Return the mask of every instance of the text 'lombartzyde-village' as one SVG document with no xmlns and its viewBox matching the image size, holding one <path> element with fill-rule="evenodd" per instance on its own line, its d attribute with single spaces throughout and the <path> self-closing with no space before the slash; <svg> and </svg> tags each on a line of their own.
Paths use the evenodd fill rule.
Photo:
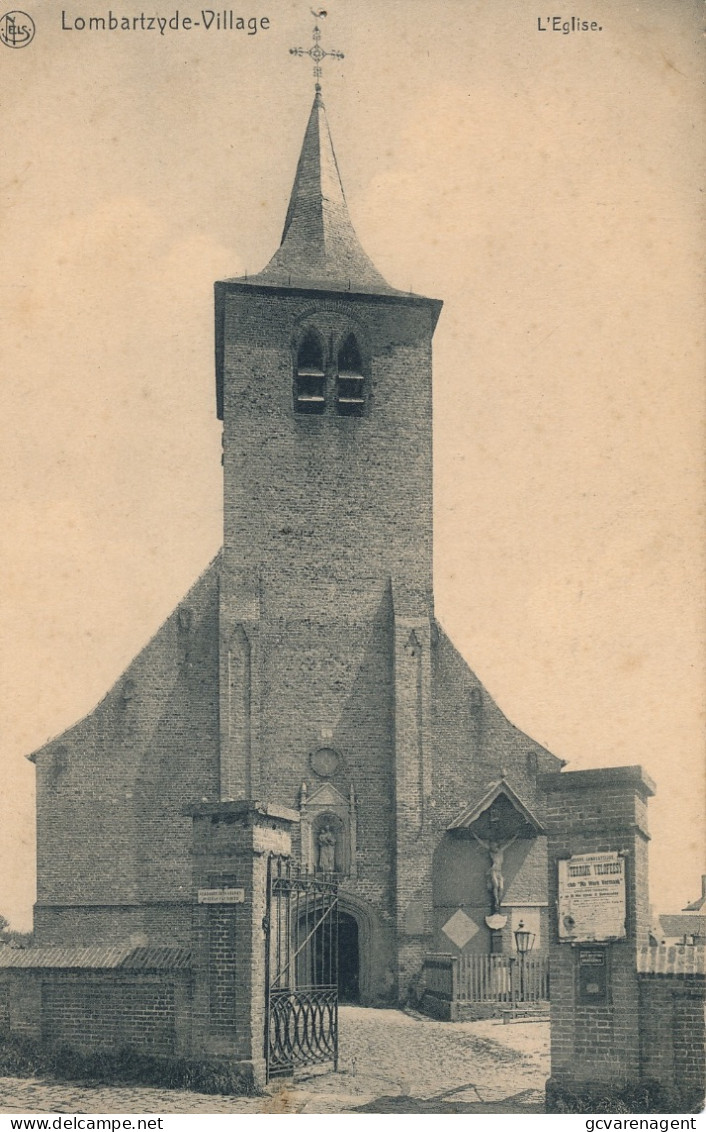
<svg viewBox="0 0 706 1132">
<path fill-rule="evenodd" d="M 111 32 L 120 31 L 155 31 L 164 36 L 169 31 L 201 29 L 208 31 L 241 31 L 252 37 L 259 31 L 268 31 L 271 23 L 269 17 L 243 16 L 231 9 L 220 10 L 202 9 L 194 16 L 184 15 L 177 8 L 169 15 L 149 15 L 144 12 L 130 15 L 116 15 L 111 9 L 101 15 L 73 15 L 62 8 L 61 13 L 61 31 Z"/>
</svg>

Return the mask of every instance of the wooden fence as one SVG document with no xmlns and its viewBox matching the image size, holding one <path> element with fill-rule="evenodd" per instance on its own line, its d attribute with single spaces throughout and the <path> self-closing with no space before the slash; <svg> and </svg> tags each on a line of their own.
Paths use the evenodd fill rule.
<svg viewBox="0 0 706 1132">
<path fill-rule="evenodd" d="M 505 1004 L 509 1007 L 530 1003 L 545 1003 L 549 998 L 549 968 L 548 955 L 544 953 L 523 955 L 504 955 L 472 954 L 458 956 L 443 954 L 427 955 L 424 959 L 422 1000 L 426 1011 L 440 1018 L 458 1018 L 462 1004 L 482 1004 L 483 1006 Z"/>
<path fill-rule="evenodd" d="M 548 955 L 541 953 L 518 956 L 478 954 L 472 953 L 458 957 L 457 993 L 459 1001 L 472 1002 L 493 1002 L 514 1003 L 541 1002 L 549 999 L 549 974 Z"/>
</svg>

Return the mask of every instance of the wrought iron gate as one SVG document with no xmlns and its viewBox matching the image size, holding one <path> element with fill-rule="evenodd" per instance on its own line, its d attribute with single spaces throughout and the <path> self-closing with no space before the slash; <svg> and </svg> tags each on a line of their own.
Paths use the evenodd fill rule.
<svg viewBox="0 0 706 1132">
<path fill-rule="evenodd" d="M 338 1068 L 338 901 L 337 883 L 332 873 L 309 873 L 289 858 L 272 856 L 268 862 L 266 933 L 266 985 L 265 1055 L 268 1078 L 292 1074 L 295 1067 L 330 1061 Z"/>
</svg>

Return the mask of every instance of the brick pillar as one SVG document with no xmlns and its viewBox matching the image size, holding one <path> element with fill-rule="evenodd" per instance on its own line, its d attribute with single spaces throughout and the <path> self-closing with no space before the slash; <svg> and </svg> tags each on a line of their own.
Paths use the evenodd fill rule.
<svg viewBox="0 0 706 1132">
<path fill-rule="evenodd" d="M 271 853 L 289 855 L 291 848 L 291 829 L 299 814 L 283 807 L 248 801 L 206 803 L 189 809 L 193 822 L 194 877 L 195 901 L 193 920 L 192 945 L 195 978 L 191 1046 L 193 1059 L 216 1059 L 239 1063 L 245 1079 L 259 1085 L 264 1084 L 265 952 L 264 918 L 266 911 L 267 858 Z"/>
<path fill-rule="evenodd" d="M 425 953 L 430 950 L 432 938 L 432 896 L 428 825 L 431 788 L 431 629 L 429 616 L 402 617 L 399 612 L 410 613 L 413 603 L 399 585 L 393 591 L 395 607 L 395 885 L 398 996 L 403 1002 L 420 974 Z"/>
<path fill-rule="evenodd" d="M 654 785 L 639 765 L 543 775 L 539 783 L 546 793 L 546 828 L 548 852 L 549 948 L 551 1012 L 551 1078 L 547 1085 L 547 1105 L 551 1112 L 553 1096 L 564 1089 L 578 1089 L 589 1083 L 619 1088 L 640 1076 L 639 995 L 637 972 L 637 951 L 649 939 L 647 798 L 654 794 Z M 625 938 L 613 942 L 560 940 L 557 903 L 559 860 L 580 855 L 617 852 L 625 863 Z"/>
</svg>

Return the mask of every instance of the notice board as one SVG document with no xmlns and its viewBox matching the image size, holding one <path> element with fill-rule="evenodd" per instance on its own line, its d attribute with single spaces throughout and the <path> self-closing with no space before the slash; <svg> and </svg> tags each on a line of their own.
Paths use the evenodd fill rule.
<svg viewBox="0 0 706 1132">
<path fill-rule="evenodd" d="M 617 852 L 602 852 L 574 856 L 558 862 L 558 939 L 565 941 L 604 941 L 626 938 L 625 906 L 625 858 Z"/>
</svg>

